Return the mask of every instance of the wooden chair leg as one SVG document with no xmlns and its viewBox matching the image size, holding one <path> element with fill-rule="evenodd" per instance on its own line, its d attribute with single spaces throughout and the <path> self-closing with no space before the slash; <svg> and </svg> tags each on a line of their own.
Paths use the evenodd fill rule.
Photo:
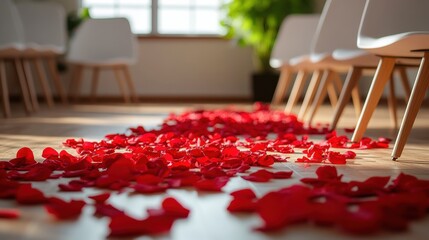
<svg viewBox="0 0 429 240">
<path fill-rule="evenodd" d="M 1 59 L 0 60 L 0 80 L 2 95 L 2 101 L 4 116 L 7 118 L 11 117 L 11 110 L 10 105 L 8 88 L 7 84 L 6 73 L 5 61 Z"/>
<path fill-rule="evenodd" d="M 405 95 L 405 102 L 408 103 L 410 97 L 411 89 L 407 73 L 405 67 L 398 67 L 398 71 L 400 75 L 400 77 L 403 87 Z"/>
<path fill-rule="evenodd" d="M 334 87 L 335 85 L 335 89 L 339 94 L 342 90 L 343 86 L 343 80 L 338 72 L 334 72 L 333 75 L 333 79 L 332 79 Z"/>
<path fill-rule="evenodd" d="M 323 70 L 316 70 L 313 74 L 312 79 L 311 77 L 310 83 L 304 98 L 302 105 L 298 114 L 298 119 L 303 120 L 315 95 L 321 80 L 322 76 L 324 72 Z"/>
<path fill-rule="evenodd" d="M 43 71 L 43 66 L 42 59 L 37 58 L 35 59 L 34 60 L 34 64 L 37 76 L 40 83 L 45 96 L 45 99 L 47 104 L 49 108 L 52 108 L 54 105 L 54 103 L 51 91 L 49 85 L 47 81 L 46 75 L 44 69 Z"/>
<path fill-rule="evenodd" d="M 401 156 L 403 150 L 416 117 L 420 107 L 423 101 L 426 91 L 429 86 L 429 52 L 425 52 L 420 65 L 410 98 L 407 105 L 405 113 L 403 117 L 399 132 L 396 140 L 392 154 L 392 159 L 395 160 Z"/>
<path fill-rule="evenodd" d="M 81 86 L 81 83 L 83 71 L 83 66 L 81 65 L 76 65 L 75 64 L 74 69 L 71 75 L 70 84 L 70 89 L 72 89 L 72 98 L 74 102 L 77 102 L 80 94 L 79 94 Z"/>
<path fill-rule="evenodd" d="M 59 74 L 57 69 L 56 62 L 57 62 L 55 57 L 50 57 L 47 59 L 48 67 L 49 69 L 53 80 L 56 87 L 56 89 L 63 104 L 67 104 L 68 102 L 67 95 L 63 85 Z"/>
<path fill-rule="evenodd" d="M 352 137 L 352 142 L 356 142 L 360 141 L 363 135 L 366 130 L 368 123 L 377 105 L 383 92 L 384 87 L 389 80 L 395 65 L 395 58 L 391 57 L 382 57 L 380 61 L 378 66 L 367 97 L 361 114 L 358 120 L 358 122 Z"/>
<path fill-rule="evenodd" d="M 125 84 L 121 76 L 121 72 L 120 74 L 121 68 L 119 67 L 114 67 L 113 70 L 122 94 L 125 102 L 128 103 L 130 102 L 130 97 L 127 93 L 125 89 Z"/>
<path fill-rule="evenodd" d="M 340 93 L 342 89 L 342 80 L 338 72 L 333 72 L 332 78 L 328 83 L 327 90 L 331 105 L 334 109 L 337 104 L 338 100 L 337 92 Z"/>
<path fill-rule="evenodd" d="M 95 102 L 96 97 L 96 93 L 99 77 L 99 73 L 100 69 L 99 67 L 95 67 L 93 68 L 92 77 L 91 92 L 91 96 L 90 98 L 92 102 Z"/>
<path fill-rule="evenodd" d="M 20 85 L 22 95 L 25 109 L 27 114 L 31 113 L 33 110 L 30 98 L 28 91 L 27 83 L 26 82 L 23 68 L 22 63 L 18 58 L 15 58 L 13 61 L 16 71 L 18 80 Z"/>
<path fill-rule="evenodd" d="M 22 62 L 25 76 L 27 84 L 30 97 L 32 105 L 34 111 L 38 111 L 39 107 L 37 97 L 37 93 L 34 84 L 34 80 L 32 72 L 30 63 L 28 59 L 23 59 Z"/>
<path fill-rule="evenodd" d="M 306 80 L 308 76 L 308 72 L 304 70 L 302 70 L 298 72 L 298 73 L 294 84 L 290 95 L 287 102 L 285 110 L 286 113 L 291 113 L 294 106 L 300 97 L 303 88 Z"/>
<path fill-rule="evenodd" d="M 360 96 L 359 87 L 358 85 L 355 85 L 351 93 L 352 97 L 353 105 L 354 105 L 355 115 L 357 119 L 358 119 L 361 113 L 362 109 L 363 106 L 362 101 Z"/>
<path fill-rule="evenodd" d="M 343 112 L 345 107 L 349 101 L 354 89 L 357 89 L 357 83 L 360 78 L 362 75 L 362 68 L 356 67 L 351 67 L 347 75 L 344 86 L 339 97 L 339 101 L 335 108 L 333 120 L 332 120 L 330 128 L 331 130 L 335 130 L 337 126 L 339 120 Z M 356 108 L 356 103 L 355 105 L 355 110 Z M 358 91 L 357 94 L 359 94 Z"/>
<path fill-rule="evenodd" d="M 291 68 L 287 67 L 283 67 L 281 70 L 280 75 L 271 104 L 275 105 L 280 104 L 281 104 L 285 97 L 286 93 L 287 90 L 290 84 L 292 76 L 292 72 Z"/>
<path fill-rule="evenodd" d="M 136 89 L 132 78 L 129 70 L 129 66 L 124 65 L 122 69 L 125 77 L 126 82 L 128 86 L 129 90 L 130 91 L 132 100 L 136 103 L 140 102 L 139 101 L 136 93 Z"/>
<path fill-rule="evenodd" d="M 389 112 L 393 128 L 396 130 L 398 128 L 397 113 L 396 97 L 394 81 L 393 73 L 390 79 L 389 86 L 388 105 Z"/>
<path fill-rule="evenodd" d="M 334 109 L 338 101 L 338 99 L 335 87 L 333 82 L 331 78 L 327 84 L 326 88 L 330 102 L 331 105 Z"/>
<path fill-rule="evenodd" d="M 325 71 L 315 97 L 311 106 L 309 119 L 308 119 L 307 123 L 310 127 L 311 125 L 316 113 L 320 106 L 323 102 L 325 98 L 327 93 L 328 87 L 332 81 L 335 73 L 331 70 L 326 70 L 328 71 Z M 334 91 L 335 93 L 335 88 Z"/>
</svg>

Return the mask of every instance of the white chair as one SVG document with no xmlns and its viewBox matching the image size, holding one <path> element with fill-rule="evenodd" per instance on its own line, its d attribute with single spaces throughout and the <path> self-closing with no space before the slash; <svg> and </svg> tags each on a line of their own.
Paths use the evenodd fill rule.
<svg viewBox="0 0 429 240">
<path fill-rule="evenodd" d="M 65 53 L 66 49 L 66 14 L 64 8 L 59 3 L 47 1 L 45 2 L 25 1 L 17 3 L 17 8 L 22 21 L 25 35 L 26 51 L 26 56 L 23 61 L 25 70 L 31 78 L 31 63 L 35 65 L 36 72 L 44 93 L 48 106 L 53 106 L 53 100 L 50 88 L 47 82 L 46 72 L 44 68 L 44 62 L 46 62 L 50 73 L 58 94 L 63 102 L 67 104 L 67 97 L 62 83 L 57 70 L 57 58 Z M 36 93 L 29 91 L 35 96 Z"/>
<path fill-rule="evenodd" d="M 2 94 L 3 109 L 5 117 L 10 117 L 11 115 L 8 87 L 7 85 L 6 62 L 12 62 L 16 70 L 17 77 L 20 86 L 24 104 L 27 113 L 33 112 L 33 109 L 28 92 L 28 88 L 22 64 L 21 57 L 25 48 L 23 28 L 15 4 L 10 0 L 1 0 L 0 3 L 0 78 Z"/>
<path fill-rule="evenodd" d="M 365 2 L 362 0 L 326 0 L 312 46 L 310 59 L 312 64 L 317 68 L 318 77 L 312 79 L 303 102 L 298 118 L 304 121 L 307 113 L 310 109 L 310 118 L 306 121 L 310 126 L 318 108 L 328 92 L 332 107 L 334 107 L 338 101 L 336 91 L 340 91 L 342 87 L 341 79 L 339 73 L 347 71 L 348 65 L 340 61 L 336 61 L 332 56 L 334 50 L 340 48 L 352 48 L 355 44 L 356 35 Z M 357 104 L 355 107 L 358 108 Z"/>
<path fill-rule="evenodd" d="M 352 139 L 355 142 L 361 139 L 375 108 L 378 103 L 382 93 L 383 88 L 387 82 L 396 63 L 408 62 L 410 58 L 414 58 L 421 59 L 419 70 L 412 91 L 399 131 L 392 154 L 392 159 L 395 160 L 400 157 L 429 84 L 429 16 L 427 12 L 429 8 L 429 1 L 425 0 L 367 0 L 365 11 L 360 28 L 357 43 L 358 47 L 381 56 L 381 58 L 361 115 L 354 133 Z"/>
<path fill-rule="evenodd" d="M 314 65 L 324 70 L 323 76 L 317 91 L 309 92 L 310 96 L 315 94 L 310 110 L 310 115 L 307 122 L 310 126 L 319 107 L 328 93 L 331 100 L 335 105 L 336 110 L 335 117 L 341 113 L 345 105 L 346 101 L 352 94 L 356 114 L 359 115 L 362 105 L 360 99 L 358 87 L 354 84 L 349 83 L 358 81 L 364 69 L 374 69 L 379 59 L 374 55 L 361 50 L 357 49 L 356 43 L 357 35 L 365 4 L 365 0 L 328 0 L 325 5 L 312 50 L 311 59 Z M 342 87 L 342 83 L 338 73 L 348 72 L 345 89 Z M 335 87 L 343 92 L 337 100 L 336 91 Z M 391 103 L 392 111 L 396 112 L 395 104 Z M 303 111 L 301 117 L 304 118 L 306 108 L 302 108 Z M 344 96 L 344 92 L 347 88 L 348 96 Z M 391 99 L 395 99 L 394 93 Z"/>
<path fill-rule="evenodd" d="M 125 18 L 114 18 L 110 19 L 90 19 L 83 22 L 75 32 L 70 44 L 70 48 L 67 56 L 67 60 L 74 68 L 71 81 L 72 96 L 77 100 L 77 95 L 81 84 L 82 72 L 85 67 L 93 69 L 91 93 L 91 99 L 94 100 L 95 98 L 99 72 L 103 68 L 109 68 L 113 69 L 123 95 L 125 102 L 130 102 L 130 96 L 125 90 L 127 84 L 132 100 L 136 102 L 138 101 L 135 91 L 135 88 L 129 72 L 129 66 L 135 63 L 137 59 L 137 46 L 136 39 L 131 30 L 128 20 Z M 122 81 L 121 72 L 125 75 L 125 82 Z"/>
<path fill-rule="evenodd" d="M 295 84 L 287 103 L 285 111 L 290 113 L 299 96 L 309 71 L 302 66 L 296 66 L 290 63 L 290 60 L 297 57 L 305 58 L 306 55 L 309 60 L 309 53 L 315 30 L 319 21 L 320 15 L 318 14 L 294 14 L 288 16 L 284 19 L 279 31 L 270 60 L 270 65 L 274 68 L 279 68 L 281 73 L 273 98 L 272 104 L 280 104 L 284 98 L 287 90 L 291 82 L 292 75 L 298 71 L 297 77 L 295 81 L 303 84 Z"/>
</svg>

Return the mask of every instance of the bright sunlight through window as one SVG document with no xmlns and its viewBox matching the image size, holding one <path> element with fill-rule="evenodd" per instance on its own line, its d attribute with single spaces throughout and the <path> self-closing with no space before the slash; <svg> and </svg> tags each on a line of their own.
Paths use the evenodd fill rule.
<svg viewBox="0 0 429 240">
<path fill-rule="evenodd" d="M 217 35 L 222 34 L 222 29 L 219 23 L 222 17 L 220 8 L 222 4 L 229 0 L 82 0 L 82 6 L 90 9 L 91 18 L 125 17 L 129 19 L 133 32 L 137 34 L 190 35 Z"/>
</svg>

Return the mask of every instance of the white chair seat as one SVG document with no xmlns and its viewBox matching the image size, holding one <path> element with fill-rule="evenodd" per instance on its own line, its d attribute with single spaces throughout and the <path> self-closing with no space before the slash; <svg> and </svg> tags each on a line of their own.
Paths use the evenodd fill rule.
<svg viewBox="0 0 429 240">
<path fill-rule="evenodd" d="M 312 66 L 313 63 L 311 62 L 310 55 L 303 55 L 295 57 L 294 57 L 289 60 L 289 65 L 290 65 L 295 68 L 304 68 L 308 66 Z"/>
<path fill-rule="evenodd" d="M 310 55 L 310 61 L 314 64 L 315 64 L 320 68 L 328 68 L 339 72 L 343 72 L 347 71 L 350 66 L 346 62 L 335 59 L 331 53 L 314 53 Z"/>
<path fill-rule="evenodd" d="M 61 46 L 51 45 L 45 44 L 43 45 L 32 43 L 29 44 L 28 43 L 25 49 L 26 50 L 33 51 L 41 53 L 51 53 L 56 55 L 60 55 L 64 53 L 66 51 L 65 47 Z"/>
<path fill-rule="evenodd" d="M 135 63 L 135 60 L 131 60 L 127 58 L 125 58 L 105 59 L 101 57 L 99 58 L 87 59 L 83 60 L 79 59 L 80 60 L 75 60 L 71 58 L 68 59 L 68 62 L 72 64 L 78 64 L 92 66 L 103 66 L 122 65 L 131 65 Z"/>
<path fill-rule="evenodd" d="M 315 63 L 318 63 L 328 61 L 332 59 L 331 53 L 314 53 L 310 55 L 310 60 Z"/>
<path fill-rule="evenodd" d="M 5 43 L 7 44 L 0 45 L 0 51 L 8 51 L 12 50 L 21 51 L 25 49 L 26 48 L 25 44 L 21 43 Z"/>
<path fill-rule="evenodd" d="M 413 52 L 409 50 L 411 45 L 413 49 L 418 50 L 427 47 L 429 40 L 429 32 L 417 31 L 419 32 L 411 32 L 401 33 L 384 37 L 378 38 L 376 39 L 364 36 L 359 38 L 358 45 L 359 48 L 364 49 L 377 55 L 390 56 L 415 57 L 421 57 L 423 54 L 419 52 Z"/>
<path fill-rule="evenodd" d="M 333 51 L 332 57 L 335 59 L 343 62 L 346 64 L 360 66 L 377 66 L 379 59 L 380 58 L 364 50 L 356 49 L 337 49 Z"/>
</svg>

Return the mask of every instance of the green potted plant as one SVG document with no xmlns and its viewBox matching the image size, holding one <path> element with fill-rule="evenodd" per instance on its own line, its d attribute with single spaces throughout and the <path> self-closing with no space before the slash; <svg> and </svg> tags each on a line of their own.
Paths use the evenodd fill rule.
<svg viewBox="0 0 429 240">
<path fill-rule="evenodd" d="M 78 11 L 74 11 L 69 13 L 66 20 L 67 22 L 67 32 L 69 37 L 71 37 L 75 29 L 84 21 L 91 18 L 90 13 L 90 9 L 86 7 L 82 8 Z"/>
<path fill-rule="evenodd" d="M 235 39 L 240 46 L 249 46 L 253 47 L 257 69 L 253 77 L 254 100 L 259 101 L 270 101 L 275 89 L 279 75 L 274 72 L 269 63 L 272 50 L 281 24 L 284 18 L 290 14 L 297 13 L 309 13 L 313 12 L 313 0 L 232 0 L 223 6 L 226 14 L 220 24 L 226 29 L 225 37 L 228 39 Z"/>
</svg>

